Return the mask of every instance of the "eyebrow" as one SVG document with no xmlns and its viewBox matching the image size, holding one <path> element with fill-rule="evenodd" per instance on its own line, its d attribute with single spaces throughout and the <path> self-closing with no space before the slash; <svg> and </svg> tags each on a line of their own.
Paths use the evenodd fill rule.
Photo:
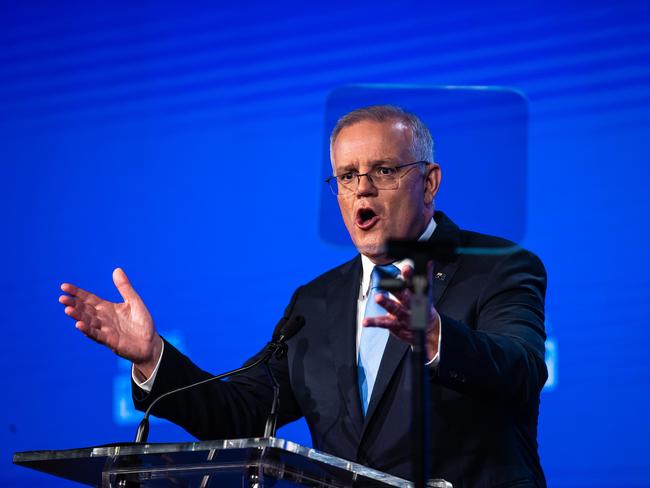
<svg viewBox="0 0 650 488">
<path fill-rule="evenodd" d="M 388 164 L 399 164 L 398 161 L 391 158 L 387 159 L 381 159 L 370 161 L 369 165 L 371 169 L 381 165 Z M 352 171 L 356 171 L 358 168 L 358 163 L 350 163 L 340 168 L 341 173 L 346 173 Z"/>
</svg>

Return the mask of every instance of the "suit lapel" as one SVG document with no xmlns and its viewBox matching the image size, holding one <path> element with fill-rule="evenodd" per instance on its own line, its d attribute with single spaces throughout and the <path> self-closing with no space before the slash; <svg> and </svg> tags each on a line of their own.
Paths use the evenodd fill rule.
<svg viewBox="0 0 650 488">
<path fill-rule="evenodd" d="M 358 256 L 330 283 L 327 289 L 327 321 L 331 352 L 335 365 L 337 378 L 342 400 L 357 431 L 355 435 L 360 436 L 363 423 L 363 417 L 357 379 L 356 342 L 356 333 L 357 303 L 360 286 L 361 272 L 361 260 Z"/>
<path fill-rule="evenodd" d="M 389 337 L 380 365 L 367 412 L 364 421 L 364 432 L 372 417 L 394 374 L 406 353 L 410 349 L 410 345 L 391 334 Z"/>
<path fill-rule="evenodd" d="M 431 289 L 432 299 L 432 303 L 436 306 L 442 297 L 453 277 L 458 267 L 458 261 L 454 261 L 452 262 L 434 262 L 433 276 Z"/>
<path fill-rule="evenodd" d="M 431 287 L 432 301 L 435 306 L 439 302 L 457 270 L 459 263 L 457 256 L 451 257 L 447 259 L 440 259 L 433 262 L 433 275 Z M 460 246 L 460 229 L 442 212 L 436 211 L 434 217 L 436 221 L 437 225 L 435 230 L 429 241 L 431 243 L 438 241 L 449 243 L 452 247 L 456 248 Z"/>
</svg>

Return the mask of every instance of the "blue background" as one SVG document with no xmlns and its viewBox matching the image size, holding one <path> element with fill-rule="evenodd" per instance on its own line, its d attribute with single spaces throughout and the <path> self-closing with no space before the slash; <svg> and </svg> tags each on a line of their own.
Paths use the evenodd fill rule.
<svg viewBox="0 0 650 488">
<path fill-rule="evenodd" d="M 57 302 L 59 283 L 71 281 L 117 301 L 110 277 L 114 266 L 124 267 L 152 313 L 159 329 L 179 344 L 201 366 L 216 372 L 236 366 L 265 342 L 294 288 L 353 255 L 353 250 L 326 227 L 322 205 L 324 143 L 336 93 L 349 84 L 510 86 L 527 97 L 527 156 L 524 169 L 525 191 L 513 186 L 509 204 L 519 207 L 507 224 L 523 244 L 541 256 L 549 270 L 548 324 L 553 340 L 554 385 L 542 394 L 539 435 L 540 455 L 551 487 L 650 487 L 650 462 L 647 455 L 649 385 L 647 303 L 650 287 L 647 253 L 650 111 L 650 6 L 645 2 L 565 2 L 420 3 L 332 2 L 310 5 L 249 3 L 241 7 L 213 2 L 0 2 L 0 190 L 3 272 L 0 277 L 3 340 L 0 344 L 3 400 L 0 404 L 0 486 L 66 486 L 70 485 L 10 464 L 13 451 L 69 448 L 132 439 L 134 418 L 123 401 L 128 367 L 109 352 L 80 336 Z M 503 217 L 481 207 L 477 213 L 452 189 L 473 176 L 434 133 L 445 173 L 438 206 L 453 217 L 463 211 L 475 230 L 488 230 Z M 187 433 L 161 421 L 152 427 L 151 441 L 185 440 Z M 303 424 L 285 427 L 282 436 L 309 443 Z M 497 166 L 495 181 L 510 180 L 508 170 Z M 279 271 L 265 273 L 270 262 Z"/>
</svg>

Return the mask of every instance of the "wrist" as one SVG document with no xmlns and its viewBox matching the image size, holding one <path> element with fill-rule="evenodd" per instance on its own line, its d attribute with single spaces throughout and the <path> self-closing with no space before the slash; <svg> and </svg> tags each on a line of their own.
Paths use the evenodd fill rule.
<svg viewBox="0 0 650 488">
<path fill-rule="evenodd" d="M 163 345 L 163 340 L 156 332 L 152 341 L 152 347 L 151 352 L 146 359 L 140 362 L 134 362 L 134 365 L 138 372 L 146 379 L 152 375 L 160 359 Z"/>
<path fill-rule="evenodd" d="M 427 361 L 430 362 L 435 358 L 439 351 L 439 340 L 440 318 L 437 312 L 433 318 L 433 326 L 430 328 L 426 338 L 426 351 Z"/>
</svg>

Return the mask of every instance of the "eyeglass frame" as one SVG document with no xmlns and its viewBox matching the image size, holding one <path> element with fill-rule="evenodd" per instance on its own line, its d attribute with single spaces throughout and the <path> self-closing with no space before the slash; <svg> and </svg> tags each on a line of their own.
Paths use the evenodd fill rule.
<svg viewBox="0 0 650 488">
<path fill-rule="evenodd" d="M 357 190 L 360 183 L 362 176 L 366 176 L 371 184 L 378 189 L 382 189 L 377 187 L 373 181 L 369 170 L 369 172 L 363 174 L 359 173 L 349 172 L 343 173 L 346 174 L 351 173 L 357 177 Z M 432 164 L 431 162 L 424 160 L 414 162 L 400 165 L 389 168 L 396 170 L 396 171 L 403 168 L 413 166 L 419 164 Z M 337 183 L 337 189 L 339 185 L 338 180 L 342 175 L 337 175 L 339 176 L 332 175 L 325 180 L 325 182 L 330 188 L 330 189 L 335 196 L 338 196 L 340 193 L 335 192 L 332 186 L 331 181 L 336 179 Z M 404 176 L 408 173 L 406 172 L 398 176 L 398 187 L 393 189 L 399 189 L 399 182 L 403 176 Z M 383 167 L 378 165 L 373 167 L 371 171 L 379 167 Z M 350 193 L 354 193 L 354 190 L 351 190 Z"/>
</svg>

